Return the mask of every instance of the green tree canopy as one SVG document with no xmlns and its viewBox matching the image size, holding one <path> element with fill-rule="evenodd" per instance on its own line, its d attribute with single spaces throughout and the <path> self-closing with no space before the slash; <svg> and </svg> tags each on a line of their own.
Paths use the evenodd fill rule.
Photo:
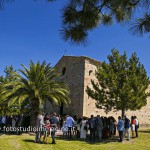
<svg viewBox="0 0 150 150">
<path fill-rule="evenodd" d="M 68 98 L 69 92 L 69 91 L 66 84 L 62 82 L 57 82 L 56 80 L 59 75 L 56 72 L 51 66 L 44 61 L 43 63 L 38 62 L 34 64 L 31 60 L 29 69 L 22 65 L 23 69 L 21 70 L 20 68 L 19 73 L 13 73 L 13 77 L 17 78 L 16 79 L 15 81 L 12 81 L 3 85 L 1 94 L 2 92 L 2 97 L 3 103 L 7 103 L 8 107 L 13 105 L 15 104 L 19 104 L 21 108 L 24 108 L 29 110 L 31 115 L 34 119 L 32 120 L 36 120 L 35 118 L 39 112 L 40 113 L 42 111 L 42 107 L 46 100 L 48 100 L 52 103 L 54 103 L 58 105 L 62 105 L 60 104 L 63 103 L 67 105 L 70 101 L 69 96 Z M 12 87 L 13 88 L 8 88 L 8 87 Z"/>
<path fill-rule="evenodd" d="M 63 37 L 65 40 L 69 40 L 74 43 L 79 44 L 85 43 L 87 40 L 88 35 L 88 31 L 92 30 L 100 25 L 110 25 L 114 22 L 118 22 L 119 23 L 132 21 L 131 25 L 130 30 L 133 34 L 142 35 L 150 32 L 150 15 L 149 11 L 150 1 L 148 0 L 70 0 L 64 7 L 62 16 L 63 28 L 62 33 Z"/>
<path fill-rule="evenodd" d="M 17 114 L 21 111 L 18 109 L 17 110 L 18 106 L 15 104 L 11 106 L 9 106 L 8 107 L 7 102 L 3 102 L 2 104 L 3 97 L 1 93 L 2 93 L 3 87 L 4 85 L 8 83 L 16 80 L 16 79 L 13 75 L 16 71 L 14 69 L 12 65 L 11 66 L 5 67 L 4 71 L 5 75 L 6 76 L 0 76 L 0 104 L 1 102 L 0 109 L 0 114 L 3 115 Z M 7 89 L 12 89 L 12 86 L 8 86 Z"/>
<path fill-rule="evenodd" d="M 112 51 L 112 55 L 108 56 L 109 63 L 108 64 L 104 62 L 98 67 L 98 70 L 96 74 L 96 77 L 98 81 L 97 83 L 92 80 L 91 79 L 92 87 L 94 88 L 91 88 L 87 87 L 87 92 L 89 96 L 96 100 L 96 104 L 97 108 L 104 109 L 106 113 L 112 110 L 121 110 L 122 112 L 122 116 L 124 116 L 125 111 L 130 110 L 136 110 L 140 109 L 147 104 L 147 98 L 149 94 L 150 93 L 146 93 L 149 83 L 149 79 L 143 65 L 139 62 L 139 58 L 137 58 L 136 53 L 133 53 L 130 59 L 128 60 L 125 51 L 123 55 L 119 54 L 118 50 L 113 49 Z"/>
<path fill-rule="evenodd" d="M 64 40 L 69 41 L 76 44 L 82 44 L 86 42 L 87 40 L 88 35 L 88 31 L 90 31 L 102 24 L 105 25 L 110 25 L 114 22 L 122 23 L 123 22 L 132 22 L 130 29 L 131 33 L 136 35 L 140 35 L 140 36 L 150 32 L 150 0 L 65 0 L 66 4 L 62 7 L 61 16 L 62 14 L 62 26 L 61 33 Z M 16 0 L 0 0 L 0 8 L 2 8 L 5 3 L 9 2 L 13 2 Z M 52 2 L 57 0 L 45 0 L 48 2 Z M 43 1 L 41 0 L 33 0 L 36 1 Z"/>
</svg>

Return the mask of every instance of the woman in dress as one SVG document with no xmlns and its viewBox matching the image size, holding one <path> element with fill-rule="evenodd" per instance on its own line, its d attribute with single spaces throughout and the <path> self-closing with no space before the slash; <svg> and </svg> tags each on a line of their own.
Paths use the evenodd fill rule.
<svg viewBox="0 0 150 150">
<path fill-rule="evenodd" d="M 114 125 L 113 118 L 111 116 L 109 119 L 109 135 L 113 137 L 114 137 Z"/>
<path fill-rule="evenodd" d="M 68 129 L 66 121 L 64 121 L 64 122 L 61 129 L 63 133 L 63 137 L 67 137 Z"/>
<path fill-rule="evenodd" d="M 44 128 L 44 132 L 43 143 L 49 144 L 48 143 L 48 136 L 50 133 L 50 128 L 51 126 L 49 120 L 45 120 L 44 124 L 45 122 Z"/>
<path fill-rule="evenodd" d="M 80 135 L 80 139 L 85 140 L 86 139 L 87 129 L 87 124 L 86 117 L 83 117 L 83 118 L 81 122 L 81 126 Z"/>
</svg>

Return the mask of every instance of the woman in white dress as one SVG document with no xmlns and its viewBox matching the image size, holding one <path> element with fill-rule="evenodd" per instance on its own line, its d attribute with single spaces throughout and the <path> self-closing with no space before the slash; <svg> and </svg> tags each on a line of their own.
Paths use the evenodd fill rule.
<svg viewBox="0 0 150 150">
<path fill-rule="evenodd" d="M 84 140 L 86 139 L 87 130 L 86 127 L 87 129 L 87 124 L 86 117 L 83 117 L 82 121 L 81 122 L 81 127 L 80 134 L 80 138 Z"/>
<path fill-rule="evenodd" d="M 63 137 L 67 136 L 68 130 L 67 124 L 65 120 L 63 123 L 62 129 L 63 135 Z"/>
</svg>

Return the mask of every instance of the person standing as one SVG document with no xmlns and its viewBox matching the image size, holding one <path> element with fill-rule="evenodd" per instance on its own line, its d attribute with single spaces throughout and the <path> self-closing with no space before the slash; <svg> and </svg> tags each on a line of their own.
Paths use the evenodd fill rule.
<svg viewBox="0 0 150 150">
<path fill-rule="evenodd" d="M 135 117 L 135 130 L 136 136 L 138 139 L 138 134 L 139 122 L 136 116 Z"/>
<path fill-rule="evenodd" d="M 97 131 L 99 139 L 99 143 L 100 142 L 102 141 L 102 137 L 103 125 L 102 118 L 101 120 L 100 115 L 97 115 L 96 123 L 97 125 Z"/>
<path fill-rule="evenodd" d="M 91 143 L 95 143 L 95 139 L 96 125 L 96 120 L 92 114 L 91 117 L 88 122 L 89 126 L 90 134 L 90 141 Z"/>
<path fill-rule="evenodd" d="M 124 123 L 122 119 L 121 120 L 121 116 L 118 117 L 118 122 L 117 127 L 119 134 L 119 140 L 120 138 L 119 142 L 122 142 L 123 141 L 123 137 L 124 127 Z"/>
<path fill-rule="evenodd" d="M 83 117 L 83 118 L 81 122 L 81 126 L 80 135 L 80 139 L 85 140 L 86 139 L 87 129 L 87 124 L 86 117 Z"/>
<path fill-rule="evenodd" d="M 50 123 L 48 119 L 46 119 L 44 123 L 45 123 L 44 128 L 44 132 L 43 143 L 49 144 L 48 143 L 48 136 L 50 132 Z"/>
<path fill-rule="evenodd" d="M 63 137 L 66 137 L 68 132 L 68 128 L 65 120 L 64 122 L 61 129 L 63 133 Z"/>
<path fill-rule="evenodd" d="M 136 125 L 135 117 L 133 115 L 131 118 L 131 125 L 132 137 L 133 139 L 135 136 L 135 123 Z"/>
<path fill-rule="evenodd" d="M 127 140 L 130 140 L 130 121 L 125 115 L 125 125 L 124 123 L 125 127 L 124 136 L 125 137 L 127 133 Z"/>
<path fill-rule="evenodd" d="M 37 129 L 36 134 L 35 141 L 36 143 L 40 143 L 41 142 L 40 138 L 41 140 L 42 128 L 45 124 L 44 123 L 44 115 L 42 114 L 38 114 L 36 124 L 36 131 Z"/>
<path fill-rule="evenodd" d="M 80 116 L 77 121 L 77 138 L 80 138 L 81 125 L 82 118 Z"/>
<path fill-rule="evenodd" d="M 75 121 L 74 120 L 71 116 L 68 115 L 66 119 L 66 121 L 68 129 L 68 136 L 70 140 L 72 136 L 71 132 L 72 132 L 73 125 Z"/>
<path fill-rule="evenodd" d="M 6 116 L 3 116 L 1 120 L 1 129 L 3 132 L 5 125 L 6 127 Z M 4 132 L 5 132 L 5 131 L 4 130 Z"/>
<path fill-rule="evenodd" d="M 51 128 L 52 126 L 51 131 L 52 143 L 50 144 L 56 144 L 55 137 L 56 128 L 57 128 L 59 122 L 57 116 L 57 114 L 55 113 L 52 114 L 54 115 L 50 118 Z"/>
<path fill-rule="evenodd" d="M 108 118 L 109 120 L 109 135 L 113 137 L 114 137 L 114 124 L 113 117 L 112 116 Z"/>
</svg>

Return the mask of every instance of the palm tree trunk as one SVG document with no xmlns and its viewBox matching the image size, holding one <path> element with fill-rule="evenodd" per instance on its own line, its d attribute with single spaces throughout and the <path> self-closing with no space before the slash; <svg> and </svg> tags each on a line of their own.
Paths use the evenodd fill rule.
<svg viewBox="0 0 150 150">
<path fill-rule="evenodd" d="M 31 126 L 35 127 L 36 125 L 37 117 L 40 112 L 39 99 L 37 98 L 36 97 L 33 101 L 32 105 L 33 105 L 31 112 L 30 123 Z"/>
<path fill-rule="evenodd" d="M 30 122 L 30 126 L 35 127 L 36 126 L 36 122 L 38 114 L 39 113 L 34 113 L 32 114 L 31 112 Z"/>
</svg>

